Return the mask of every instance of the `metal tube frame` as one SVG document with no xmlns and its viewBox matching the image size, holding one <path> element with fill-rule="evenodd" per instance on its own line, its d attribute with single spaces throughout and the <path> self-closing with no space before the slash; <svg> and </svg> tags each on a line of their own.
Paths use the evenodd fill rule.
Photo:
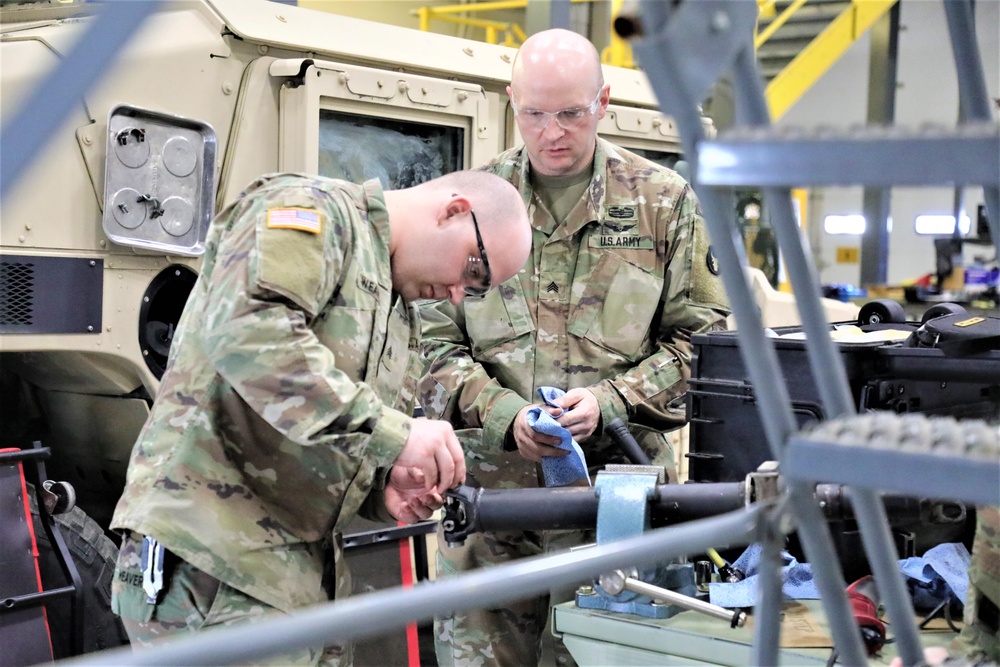
<svg viewBox="0 0 1000 667">
<path fill-rule="evenodd" d="M 981 59 L 975 34 L 975 19 L 973 3 L 968 0 L 955 2 L 943 0 L 951 44 L 957 72 L 960 102 L 960 107 L 964 112 L 966 121 L 995 122 L 990 106 L 990 100 Z M 988 222 L 997 256 L 1000 257 L 1000 187 L 995 180 L 992 184 L 984 185 L 984 197 L 988 215 Z M 956 229 L 958 226 L 958 218 L 956 214 Z"/>
<path fill-rule="evenodd" d="M 751 657 L 751 664 L 764 667 L 777 666 L 779 662 L 778 649 L 780 642 L 780 609 L 783 602 L 780 553 L 783 546 L 784 533 L 780 529 L 780 524 L 784 511 L 784 507 L 771 514 L 769 522 L 762 522 L 759 528 L 759 541 L 762 546 L 755 611 L 754 641 Z"/>
<path fill-rule="evenodd" d="M 789 189 L 765 188 L 765 200 L 771 208 L 772 219 L 794 293 L 799 296 L 796 301 L 808 342 L 806 349 L 812 375 L 816 380 L 822 404 L 830 417 L 853 414 L 855 410 L 846 371 L 836 347 L 831 339 L 819 295 L 822 291 L 805 235 L 801 234 L 795 219 Z M 874 557 L 871 562 L 899 640 L 900 654 L 907 657 L 916 645 L 917 655 L 921 655 L 911 603 L 903 576 L 896 566 L 895 559 L 883 560 L 885 554 L 895 554 L 895 547 L 884 509 L 875 492 L 855 492 L 854 497 L 860 501 L 855 508 L 866 551 Z M 762 125 L 770 124 L 762 87 L 754 63 L 742 51 L 735 62 L 737 99 L 745 99 L 752 108 L 749 114 L 752 124 Z M 841 572 L 827 574 L 842 581 Z M 810 556 L 811 563 L 817 560 Z"/>
<path fill-rule="evenodd" d="M 756 664 L 777 664 L 778 628 L 776 622 L 780 586 L 775 555 L 784 519 L 759 506 L 746 510 L 665 529 L 591 549 L 518 562 L 400 591 L 381 591 L 269 621 L 266 634 L 259 624 L 214 631 L 134 654 L 125 648 L 78 660 L 75 664 L 219 664 L 237 662 L 327 641 L 349 641 L 453 611 L 497 605 L 622 566 L 652 564 L 723 544 L 738 546 L 760 538 L 764 546 L 761 598 L 762 612 L 753 652 Z M 752 57 L 752 24 L 745 21 L 752 0 L 737 3 L 713 0 L 675 4 L 655 0 L 641 0 L 644 36 L 634 47 L 647 63 L 646 71 L 663 107 L 678 122 L 692 171 L 692 183 L 701 199 L 739 329 L 740 349 L 753 384 L 770 389 L 759 397 L 758 404 L 768 443 L 778 460 L 797 426 L 772 342 L 766 336 L 742 270 L 748 263 L 727 206 L 729 190 L 699 182 L 699 152 L 707 145 L 697 108 L 706 88 L 729 66 L 736 68 L 742 109 L 753 127 L 770 124 Z M 0 168 L 0 195 L 7 194 L 74 103 L 102 76 L 128 36 L 158 5 L 158 1 L 129 2 L 111 1 L 56 71 L 34 93 L 20 111 L 1 129 L 0 142 L 6 149 Z M 766 188 L 807 336 L 810 365 L 819 382 L 822 401 L 832 416 L 853 412 L 844 368 L 827 332 L 820 304 L 817 275 L 791 213 L 787 187 Z M 838 649 L 848 664 L 863 664 L 866 660 L 850 611 L 830 537 L 808 482 L 790 483 L 786 509 L 797 516 Z M 854 490 L 851 495 L 873 567 L 887 589 L 886 603 L 898 637 L 904 664 L 915 665 L 922 659 L 912 615 L 902 618 L 910 602 L 900 592 L 901 575 L 895 570 L 884 507 L 871 490 Z M 970 0 L 944 1 L 963 105 L 971 120 L 991 122 L 982 69 L 974 38 L 974 16 Z M 994 242 L 1000 253 L 1000 187 L 988 185 L 984 188 Z M 771 526 L 772 531 L 759 536 L 760 526 Z M 749 29 L 734 38 L 734 27 Z"/>
<path fill-rule="evenodd" d="M 895 119 L 895 96 L 897 84 L 900 3 L 896 3 L 870 29 L 871 52 L 869 58 L 869 75 L 867 115 L 868 123 L 891 124 Z M 889 238 L 888 221 L 890 215 L 891 189 L 865 186 L 862 197 L 862 212 L 868 222 L 861 239 L 860 284 L 865 285 L 887 283 Z"/>
<path fill-rule="evenodd" d="M 732 68 L 737 107 L 736 119 L 752 129 L 770 125 L 763 90 L 746 37 L 753 30 L 728 3 L 712 2 L 686 3 L 668 10 L 653 0 L 646 0 L 644 7 L 644 40 L 632 47 L 646 62 L 661 64 L 646 70 L 663 107 L 671 106 L 683 138 L 687 154 L 694 164 L 692 183 L 700 198 L 710 234 L 722 264 L 723 277 L 739 328 L 740 351 L 753 384 L 774 391 L 778 409 L 758 404 L 770 447 L 780 461 L 786 444 L 789 404 L 770 341 L 762 341 L 760 319 L 752 312 L 746 317 L 747 305 L 753 303 L 741 272 L 743 254 L 738 244 L 725 206 L 727 190 L 701 182 L 704 175 L 697 168 L 706 143 L 700 122 L 692 122 L 691 112 L 703 98 L 705 80 Z M 819 298 L 818 276 L 793 215 L 790 194 L 786 188 L 764 188 L 806 333 L 808 358 L 824 407 L 831 417 L 853 414 L 854 408 L 844 367 L 829 334 Z M 866 550 L 895 629 L 903 663 L 911 666 L 923 659 L 904 578 L 895 565 L 896 556 L 885 511 L 874 490 L 851 490 Z M 843 578 L 835 558 L 827 558 L 831 546 L 829 533 L 819 522 L 809 483 L 796 481 L 789 485 L 789 496 L 801 521 L 799 529 L 805 538 L 803 545 L 812 564 L 837 645 L 848 664 L 862 664 L 865 659 L 843 590 Z M 967 0 L 945 2 L 963 101 L 976 121 L 990 121 L 980 60 L 972 31 L 972 6 Z M 774 664 L 777 638 L 770 609 L 765 609 L 762 626 L 757 629 L 755 656 L 757 664 Z M 711 56 L 696 63 L 700 46 L 709 43 L 721 33 L 727 33 L 742 46 L 733 56 L 716 45 Z M 760 597 L 773 601 L 775 583 L 767 578 Z M 741 161 L 738 150 L 721 154 L 734 165 Z M 986 185 L 986 197 L 995 203 L 997 186 Z M 773 557 L 764 559 L 764 570 L 775 566 Z M 689 61 L 680 57 L 681 53 L 694 55 Z"/>
<path fill-rule="evenodd" d="M 755 539 L 759 517 L 771 509 L 763 505 L 685 524 L 651 531 L 639 536 L 586 549 L 522 560 L 409 588 L 377 591 L 306 609 L 266 621 L 206 631 L 196 635 L 184 636 L 155 648 L 132 651 L 126 648 L 89 655 L 66 664 L 98 666 L 127 665 L 207 665 L 240 664 L 307 646 L 352 641 L 380 634 L 411 622 L 420 622 L 455 611 L 496 607 L 517 599 L 529 597 L 554 587 L 576 585 L 600 574 L 630 566 L 649 566 L 710 548 L 746 545 Z"/>
<path fill-rule="evenodd" d="M 714 250 L 720 262 L 723 279 L 738 326 L 741 356 L 754 386 L 770 388 L 758 396 L 758 408 L 769 446 L 779 462 L 787 439 L 797 428 L 787 388 L 780 370 L 773 342 L 765 336 L 762 321 L 743 271 L 748 263 L 727 203 L 726 189 L 706 187 L 698 181 L 699 153 L 705 138 L 697 108 L 703 93 L 733 61 L 744 73 L 751 72 L 750 81 L 742 81 L 737 92 L 736 117 L 749 116 L 754 125 L 769 123 L 766 108 L 753 90 L 762 90 L 753 64 L 750 40 L 755 9 L 745 9 L 753 3 L 709 2 L 685 3 L 668 11 L 664 3 L 648 0 L 642 4 L 644 38 L 632 47 L 644 62 L 661 63 L 660 67 L 647 67 L 647 75 L 665 111 L 677 121 L 687 157 L 692 164 L 692 185 L 698 193 Z M 803 522 L 798 528 L 806 538 L 803 545 L 814 568 L 816 582 L 826 608 L 835 642 L 848 664 L 863 664 L 866 658 L 861 639 L 852 617 L 832 540 L 808 485 L 792 484 L 788 492 Z M 805 282 L 816 287 L 809 294 L 818 295 L 818 280 L 796 239 L 800 237 L 793 218 L 794 236 L 785 240 L 786 263 L 794 256 L 789 272 L 795 285 Z M 800 305 L 809 341 L 817 328 L 833 349 L 822 317 L 820 328 L 807 318 L 822 311 L 817 296 L 813 296 L 814 304 Z M 828 383 L 820 389 L 825 398 L 846 394 L 846 374 L 838 356 L 825 352 L 834 359 L 831 369 L 839 369 L 840 383 Z M 791 211 L 790 199 L 786 198 L 784 208 L 779 204 L 778 239 L 782 239 Z M 760 649 L 762 659 L 776 655 L 776 632 L 762 637 L 775 645 Z M 692 52 L 706 56 L 697 62 L 680 56 Z M 717 42 L 736 41 L 740 48 L 725 48 Z M 733 37 L 733 25 L 746 29 L 744 35 Z M 815 368 L 817 353 L 810 351 L 810 362 Z M 720 57 L 728 56 L 730 62 L 719 62 Z"/>
</svg>

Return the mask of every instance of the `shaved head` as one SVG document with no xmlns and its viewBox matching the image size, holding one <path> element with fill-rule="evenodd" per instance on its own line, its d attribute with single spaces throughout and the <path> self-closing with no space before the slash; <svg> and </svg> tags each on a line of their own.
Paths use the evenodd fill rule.
<svg viewBox="0 0 1000 667">
<path fill-rule="evenodd" d="M 526 40 L 518 52 L 513 65 L 511 83 L 507 90 L 515 110 L 515 119 L 526 148 L 532 171 L 545 175 L 564 176 L 580 173 L 591 164 L 596 146 L 598 123 L 605 115 L 610 96 L 609 86 L 605 85 L 599 54 L 591 42 L 577 33 L 562 29 L 553 29 L 537 33 Z M 562 117 L 575 116 L 574 123 L 551 121 L 565 111 Z"/>
<path fill-rule="evenodd" d="M 526 207 L 518 190 L 506 180 L 485 171 L 459 171 L 404 189 L 382 191 L 389 218 L 391 267 L 393 287 L 407 302 L 422 299 L 448 299 L 457 304 L 476 290 L 494 287 L 514 276 L 522 267 L 530 253 L 532 235 Z"/>
<path fill-rule="evenodd" d="M 575 32 L 563 29 L 552 29 L 537 33 L 526 40 L 517 52 L 512 69 L 511 85 L 516 95 L 522 79 L 533 76 L 551 76 L 564 81 L 573 81 L 588 85 L 593 90 L 591 97 L 603 86 L 604 82 L 599 53 L 590 41 Z"/>
<path fill-rule="evenodd" d="M 483 171 L 460 171 L 447 174 L 428 183 L 441 191 L 464 196 L 468 199 L 479 216 L 482 235 L 493 267 L 496 271 L 497 283 L 505 281 L 520 269 L 526 259 L 531 247 L 531 233 L 525 204 L 516 188 L 507 181 L 493 174 Z"/>
</svg>

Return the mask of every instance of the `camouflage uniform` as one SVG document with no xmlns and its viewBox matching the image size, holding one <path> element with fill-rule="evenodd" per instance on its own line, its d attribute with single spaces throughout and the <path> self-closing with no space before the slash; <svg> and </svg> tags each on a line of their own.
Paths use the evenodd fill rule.
<svg viewBox="0 0 1000 667">
<path fill-rule="evenodd" d="M 111 527 L 131 531 L 126 541 L 152 535 L 180 560 L 172 586 L 183 587 L 201 580 L 215 619 L 218 604 L 234 606 L 221 622 L 252 620 L 262 613 L 285 613 L 350 591 L 337 536 L 367 500 L 376 508 L 381 495 L 372 494 L 408 439 L 415 393 L 419 317 L 414 306 L 407 306 L 391 289 L 388 216 L 377 180 L 361 185 L 302 175 L 273 175 L 259 179 L 213 221 L 203 267 L 180 321 L 159 393 L 131 456 L 125 492 L 117 507 Z M 141 633 L 140 644 L 166 632 L 198 629 L 206 623 L 197 613 L 180 624 L 170 620 L 170 589 L 158 606 L 137 604 L 135 544 L 121 551 L 112 604 Z M 227 599 L 210 600 L 216 587 Z M 335 660 L 349 665 L 350 654 Z"/>
<path fill-rule="evenodd" d="M 548 385 L 564 389 L 587 387 L 598 398 L 603 425 L 620 416 L 655 463 L 674 469 L 673 454 L 663 431 L 683 424 L 685 407 L 676 400 L 686 392 L 691 353 L 690 334 L 723 328 L 729 307 L 696 200 L 690 186 L 673 172 L 598 139 L 591 181 L 584 197 L 559 225 L 531 187 L 527 155 L 522 147 L 505 152 L 485 167 L 516 185 L 526 203 L 533 228 L 533 253 L 520 273 L 480 299 L 467 299 L 461 307 L 438 301 L 422 307 L 425 354 L 430 371 L 420 382 L 420 401 L 427 415 L 475 430 L 461 434 L 470 473 L 486 488 L 538 487 L 537 465 L 520 456 L 509 432 L 517 412 L 535 400 L 535 388 Z M 481 610 L 438 621 L 436 631 L 440 664 L 473 665 L 527 665 L 537 663 L 540 635 L 546 621 L 548 602 L 544 597 L 495 610 Z M 445 575 L 539 553 L 582 539 L 578 534 L 554 533 L 489 534 L 473 536 L 460 548 L 449 548 L 439 534 L 438 572 Z M 626 460 L 611 438 L 600 436 L 581 442 L 593 473 L 605 465 Z"/>
<path fill-rule="evenodd" d="M 1000 664 L 1000 507 L 979 507 L 977 511 L 977 528 L 969 572 L 969 587 L 965 604 L 964 627 L 954 647 L 963 652 L 972 662 L 987 661 Z"/>
</svg>

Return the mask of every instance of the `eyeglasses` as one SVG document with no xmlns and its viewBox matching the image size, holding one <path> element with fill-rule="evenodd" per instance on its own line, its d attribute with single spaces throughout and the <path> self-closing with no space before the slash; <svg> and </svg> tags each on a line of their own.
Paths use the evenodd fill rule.
<svg viewBox="0 0 1000 667">
<path fill-rule="evenodd" d="M 587 123 L 588 117 L 595 114 L 599 106 L 602 88 L 591 103 L 582 107 L 569 108 L 551 112 L 534 109 L 519 108 L 512 98 L 511 105 L 515 114 L 527 128 L 538 131 L 542 130 L 548 125 L 550 118 L 554 118 L 559 126 L 566 130 L 578 129 Z"/>
<path fill-rule="evenodd" d="M 477 219 L 473 210 L 469 210 L 474 226 L 480 258 L 469 256 L 467 265 L 463 275 L 466 283 L 464 290 L 465 294 L 471 296 L 484 296 L 492 287 L 492 276 Z"/>
</svg>

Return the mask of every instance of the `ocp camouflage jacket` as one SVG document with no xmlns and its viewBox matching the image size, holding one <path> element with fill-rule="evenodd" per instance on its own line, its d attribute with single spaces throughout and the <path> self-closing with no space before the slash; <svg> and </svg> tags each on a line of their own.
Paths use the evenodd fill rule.
<svg viewBox="0 0 1000 667">
<path fill-rule="evenodd" d="M 484 168 L 510 181 L 522 193 L 533 228 L 533 253 L 519 273 L 482 298 L 469 298 L 458 308 L 447 302 L 433 302 L 422 306 L 424 353 L 430 365 L 420 384 L 420 401 L 429 417 L 449 419 L 458 427 L 483 429 L 463 434 L 472 474 L 493 484 L 536 485 L 533 465 L 514 452 L 505 453 L 506 436 L 518 411 L 536 400 L 537 387 L 589 388 L 599 400 L 603 425 L 620 416 L 654 460 L 673 467 L 672 456 L 662 431 L 683 424 L 685 408 L 672 402 L 686 392 L 691 355 L 690 334 L 724 327 L 728 304 L 694 192 L 676 173 L 598 139 L 590 187 L 564 223 L 558 225 L 531 188 L 528 157 L 522 146 L 501 154 Z M 581 442 L 592 468 L 624 459 L 608 437 L 600 436 Z"/>
<path fill-rule="evenodd" d="M 202 271 L 181 318 L 158 396 L 132 453 L 125 490 L 111 525 L 156 537 L 168 550 L 233 587 L 285 611 L 327 599 L 321 584 L 324 559 L 331 557 L 330 536 L 352 519 L 409 436 L 415 380 L 405 381 L 419 338 L 418 314 L 391 291 L 388 218 L 378 181 L 358 185 L 317 177 L 274 175 L 259 179 L 213 221 Z"/>
</svg>

